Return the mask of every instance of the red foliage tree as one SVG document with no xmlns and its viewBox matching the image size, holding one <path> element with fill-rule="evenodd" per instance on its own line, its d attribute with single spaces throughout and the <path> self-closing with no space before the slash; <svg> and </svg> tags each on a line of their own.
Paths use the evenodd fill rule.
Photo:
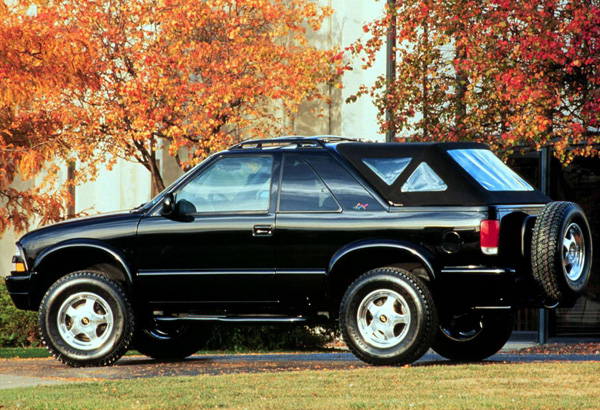
<svg viewBox="0 0 600 410">
<path fill-rule="evenodd" d="M 596 155 L 599 141 L 600 101 L 600 5 L 599 1 L 559 0 L 524 1 L 520 0 L 494 0 L 487 2 L 467 0 L 408 0 L 396 2 L 396 7 L 387 10 L 383 18 L 365 25 L 365 31 L 370 37 L 352 44 L 351 52 L 362 57 L 367 66 L 371 65 L 375 54 L 379 50 L 392 13 L 396 16 L 398 41 L 396 80 L 387 94 L 385 78 L 380 77 L 375 84 L 363 86 L 356 97 L 369 93 L 381 111 L 380 122 L 382 129 L 393 128 L 403 138 L 433 140 L 482 140 L 503 153 L 510 153 L 516 146 L 535 149 L 543 145 L 552 145 L 558 157 L 567 163 L 573 155 Z M 383 115 L 386 109 L 392 110 L 394 122 L 386 123 Z"/>
</svg>

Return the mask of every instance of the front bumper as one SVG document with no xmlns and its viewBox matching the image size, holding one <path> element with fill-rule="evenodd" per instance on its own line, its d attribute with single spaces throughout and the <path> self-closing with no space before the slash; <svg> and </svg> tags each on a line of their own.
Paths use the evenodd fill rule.
<svg viewBox="0 0 600 410">
<path fill-rule="evenodd" d="M 15 305 L 18 309 L 27 310 L 31 310 L 30 303 L 30 285 L 31 275 L 11 275 L 5 278 L 6 287 L 9 294 Z"/>
</svg>

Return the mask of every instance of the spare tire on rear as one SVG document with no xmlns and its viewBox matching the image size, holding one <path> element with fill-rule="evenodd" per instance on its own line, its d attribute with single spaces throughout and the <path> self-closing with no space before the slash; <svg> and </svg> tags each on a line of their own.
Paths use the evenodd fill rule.
<svg viewBox="0 0 600 410">
<path fill-rule="evenodd" d="M 589 279 L 591 270 L 592 252 L 592 243 L 589 225 L 583 212 L 578 205 L 570 202 L 551 202 L 545 206 L 541 213 L 537 218 L 534 228 L 531 249 L 532 271 L 535 280 L 539 286 L 548 303 L 571 301 L 582 293 Z"/>
</svg>

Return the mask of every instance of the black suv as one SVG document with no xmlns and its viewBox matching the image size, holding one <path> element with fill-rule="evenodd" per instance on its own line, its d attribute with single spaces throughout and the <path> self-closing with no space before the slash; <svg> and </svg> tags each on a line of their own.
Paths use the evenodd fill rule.
<svg viewBox="0 0 600 410">
<path fill-rule="evenodd" d="M 56 358 L 71 366 L 107 365 L 115 361 L 131 346 L 156 359 L 179 359 L 196 352 L 216 321 L 241 324 L 300 323 L 337 320 L 349 349 L 362 360 L 378 365 L 411 363 L 431 348 L 443 356 L 458 360 L 480 360 L 497 352 L 512 334 L 514 311 L 522 306 L 545 307 L 572 305 L 589 280 L 592 246 L 589 227 L 581 208 L 570 202 L 552 202 L 512 171 L 484 145 L 473 143 L 368 143 L 336 137 L 288 137 L 276 139 L 247 141 L 208 158 L 148 203 L 130 211 L 67 221 L 30 232 L 18 240 L 14 271 L 6 279 L 7 289 L 18 308 L 39 311 L 39 325 L 43 341 Z"/>
</svg>

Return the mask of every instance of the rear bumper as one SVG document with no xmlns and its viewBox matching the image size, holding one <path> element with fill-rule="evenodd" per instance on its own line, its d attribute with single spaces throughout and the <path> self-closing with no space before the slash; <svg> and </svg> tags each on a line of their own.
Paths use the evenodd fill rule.
<svg viewBox="0 0 600 410">
<path fill-rule="evenodd" d="M 31 277 L 30 275 L 22 276 L 14 276 L 12 275 L 5 278 L 6 287 L 9 294 L 15 305 L 19 309 L 26 310 L 30 310 L 30 281 Z"/>
<path fill-rule="evenodd" d="M 518 302 L 518 288 L 515 270 L 510 268 L 479 266 L 445 266 L 439 272 L 436 296 L 442 304 L 450 307 L 475 308 L 506 308 L 515 306 Z"/>
</svg>

